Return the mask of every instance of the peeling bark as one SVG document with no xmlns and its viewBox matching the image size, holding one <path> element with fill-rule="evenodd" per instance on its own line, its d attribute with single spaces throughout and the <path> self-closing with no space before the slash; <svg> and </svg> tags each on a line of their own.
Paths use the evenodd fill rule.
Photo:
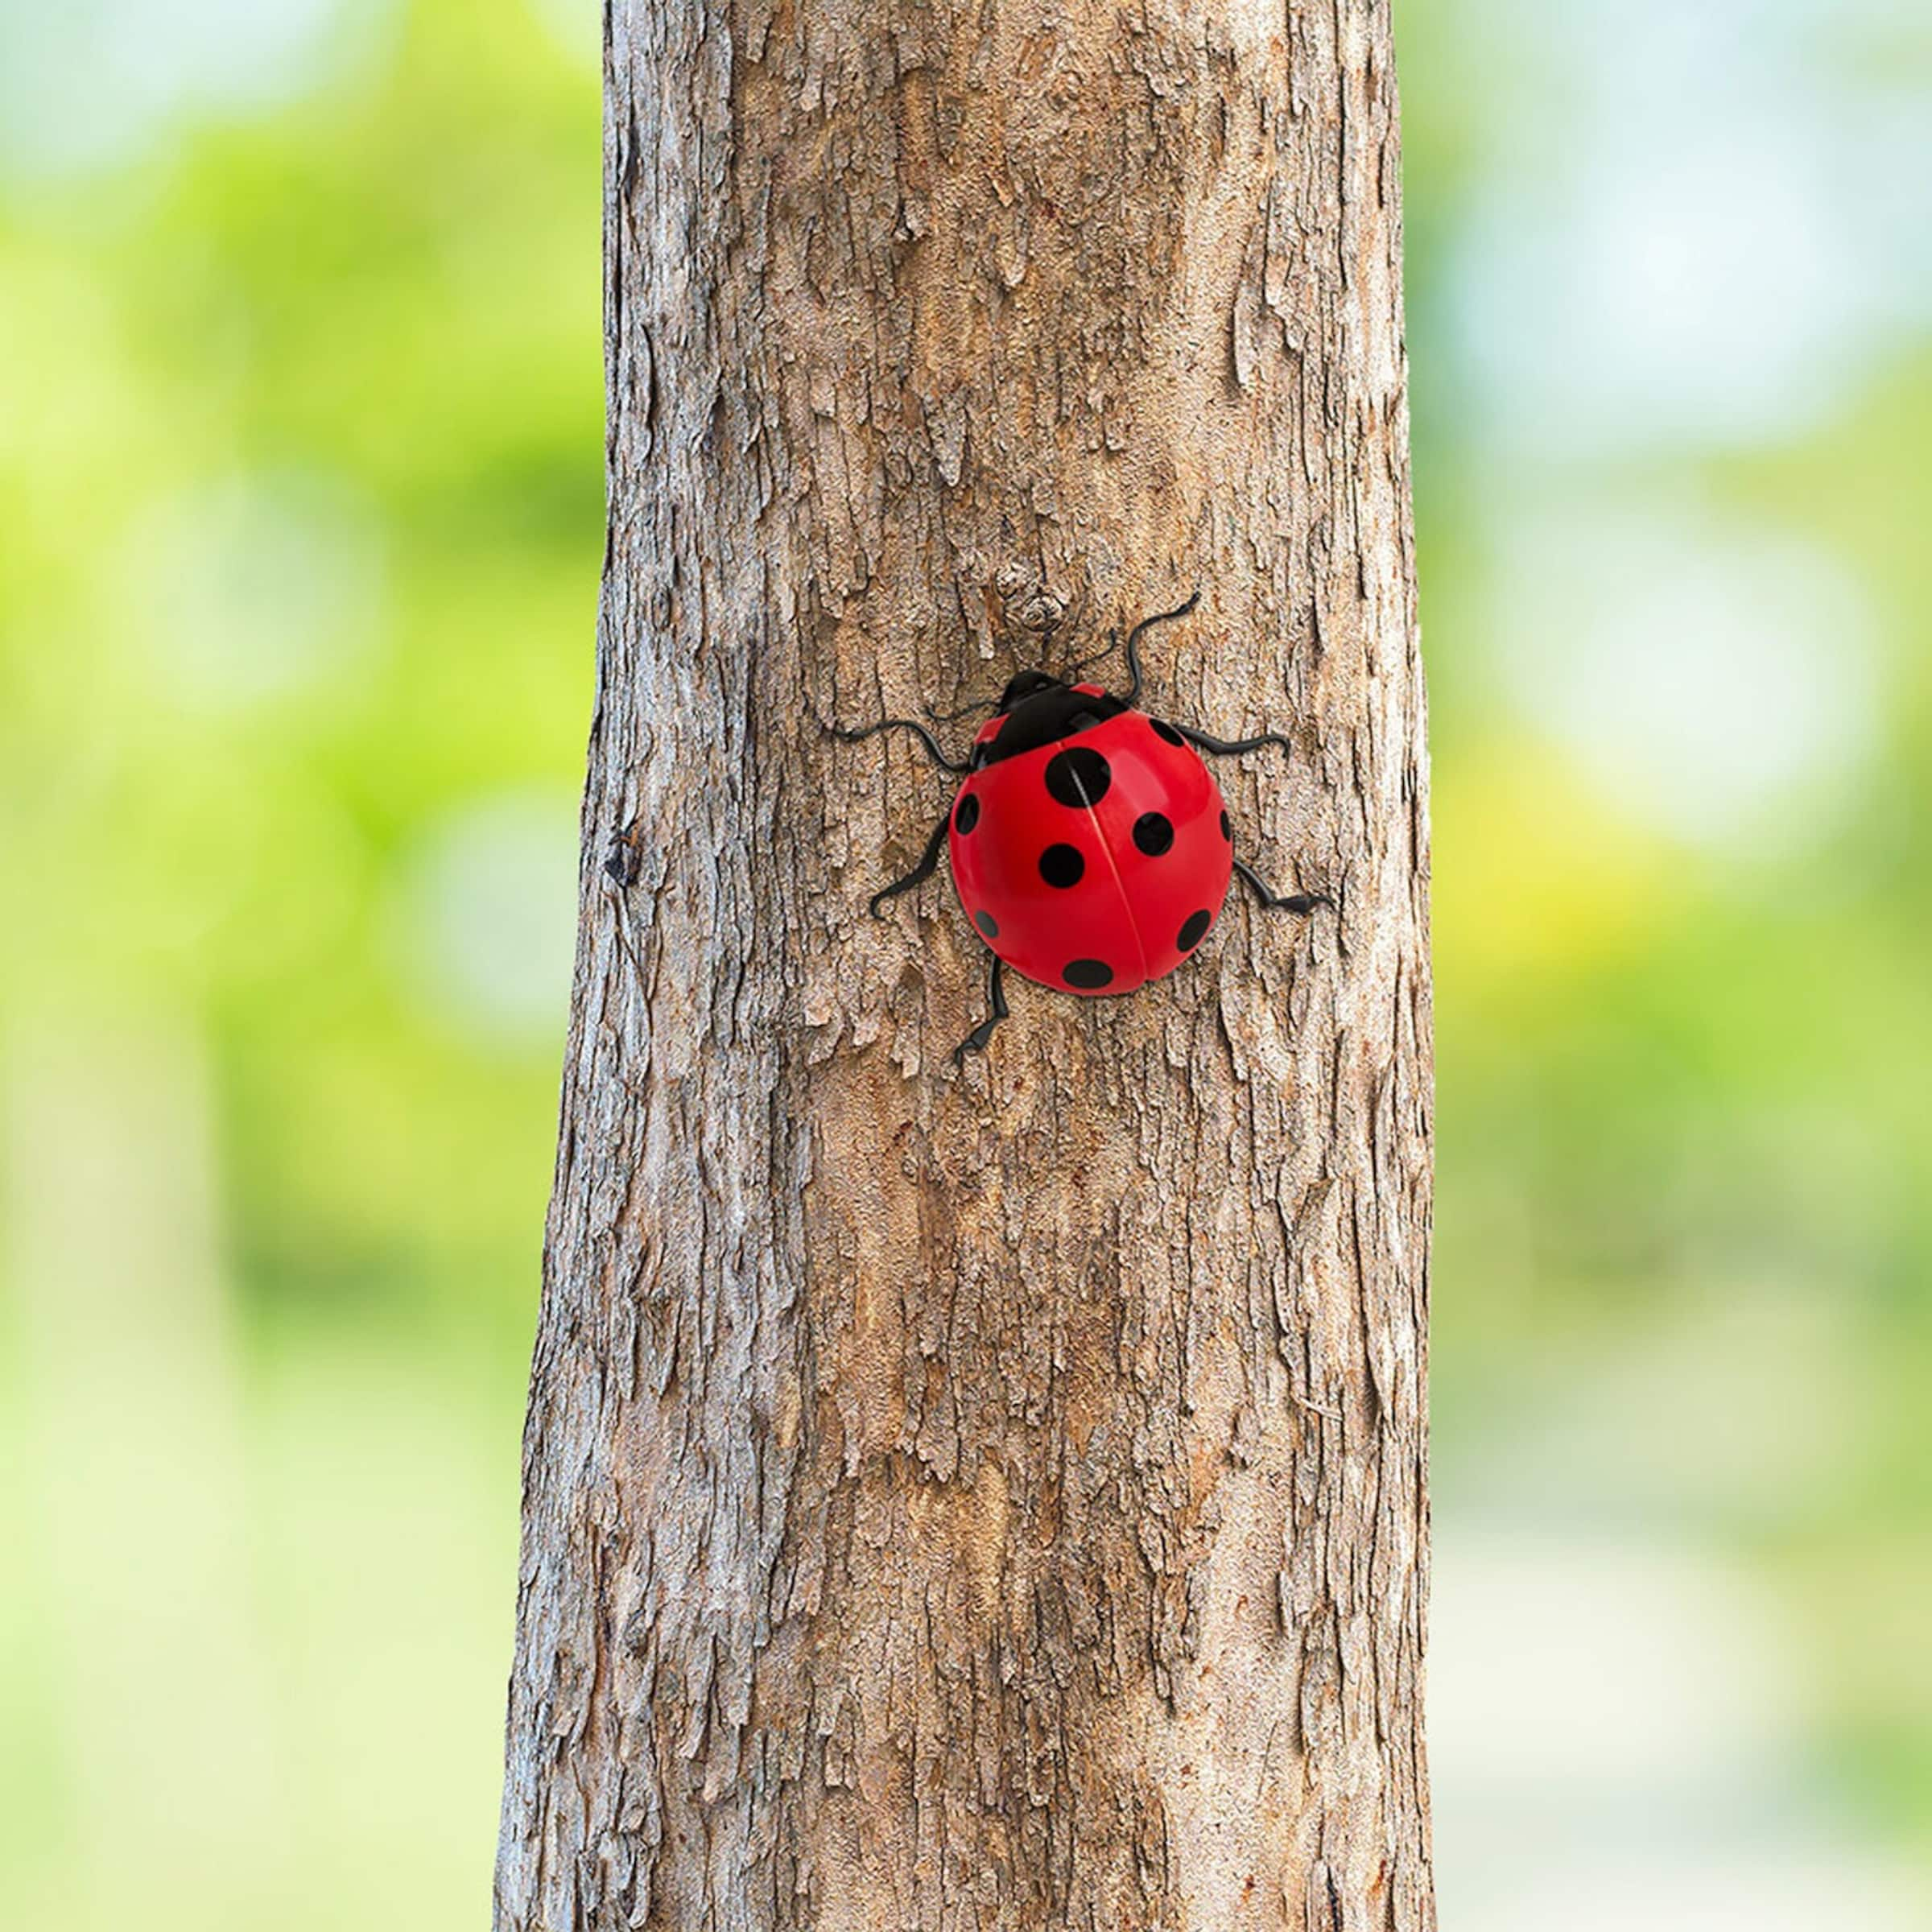
<svg viewBox="0 0 1932 1932">
<path fill-rule="evenodd" d="M 1421 1932 L 1433 1925 L 1420 1711 L 1426 1554 L 1425 1359 L 1430 1120 L 1426 760 L 1409 522 L 1396 100 L 1385 4 L 1055 8 L 1046 1 L 613 0 L 606 81 L 610 526 L 586 803 L 580 939 L 525 1459 L 526 1518 L 496 1918 L 498 1928 L 1138 1929 Z M 914 857 L 951 794 L 905 745 L 829 743 L 824 726 L 991 700 L 1014 669 L 1063 666 L 1108 625 L 1174 604 L 1199 583 L 1201 609 L 1149 642 L 1156 708 L 1229 734 L 1278 726 L 1298 748 L 1221 766 L 1242 851 L 1280 887 L 1329 894 L 1340 908 L 1298 923 L 1231 905 L 1196 960 L 1129 1000 L 1080 1001 L 1020 984 L 989 1056 L 955 1076 L 947 1055 L 978 1016 L 982 956 L 942 880 L 870 923 L 866 895 Z"/>
</svg>

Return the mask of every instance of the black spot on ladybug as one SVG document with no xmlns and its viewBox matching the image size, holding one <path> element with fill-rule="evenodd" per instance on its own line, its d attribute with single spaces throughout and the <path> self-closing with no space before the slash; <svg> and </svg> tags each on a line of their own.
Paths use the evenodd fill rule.
<svg viewBox="0 0 1932 1932">
<path fill-rule="evenodd" d="M 1198 944 L 1205 935 L 1212 922 L 1212 914 L 1208 910 L 1200 910 L 1190 915 L 1180 928 L 1177 942 L 1179 951 L 1189 952 Z"/>
<path fill-rule="evenodd" d="M 1049 885 L 1059 889 L 1071 888 L 1079 883 L 1085 872 L 1085 860 L 1079 849 L 1067 844 L 1057 843 L 1046 848 L 1041 855 L 1038 866 L 1042 879 Z"/>
<path fill-rule="evenodd" d="M 1076 747 L 1055 754 L 1048 762 L 1044 773 L 1046 787 L 1054 799 L 1065 806 L 1076 807 L 1096 804 L 1110 787 L 1112 774 L 1107 758 L 1089 747 Z"/>
<path fill-rule="evenodd" d="M 960 799 L 954 815 L 954 829 L 962 836 L 971 833 L 978 822 L 980 814 L 980 804 L 977 795 L 969 794 Z"/>
<path fill-rule="evenodd" d="M 1174 844 L 1174 832 L 1172 823 L 1165 815 L 1157 811 L 1150 811 L 1137 818 L 1133 829 L 1133 838 L 1137 847 L 1142 853 L 1150 857 L 1159 857 L 1170 850 Z"/>
<path fill-rule="evenodd" d="M 1155 733 L 1166 742 L 1177 747 L 1183 745 L 1185 741 L 1181 733 L 1173 726 L 1161 720 L 1153 718 L 1150 721 Z"/>
<path fill-rule="evenodd" d="M 1232 844 L 1232 829 L 1230 816 L 1224 808 L 1220 815 L 1220 825 L 1221 832 L 1224 840 Z"/>
<path fill-rule="evenodd" d="M 1064 969 L 1063 976 L 1069 986 L 1084 990 L 1092 990 L 1103 988 L 1110 984 L 1114 976 L 1112 968 L 1101 961 L 1090 959 L 1079 959 L 1070 963 Z"/>
<path fill-rule="evenodd" d="M 973 915 L 974 924 L 985 938 L 991 939 L 997 937 L 999 930 L 997 922 L 989 912 L 982 910 Z"/>
</svg>

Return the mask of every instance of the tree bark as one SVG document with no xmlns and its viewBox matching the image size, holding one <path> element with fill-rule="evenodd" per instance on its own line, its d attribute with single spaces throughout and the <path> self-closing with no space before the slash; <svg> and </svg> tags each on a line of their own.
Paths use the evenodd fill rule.
<svg viewBox="0 0 1932 1932">
<path fill-rule="evenodd" d="M 499 1928 L 1321 1929 L 1410 1932 L 1433 1925 L 1421 1710 L 1426 1535 L 1425 1361 L 1430 1129 L 1425 726 L 1409 524 L 1396 97 L 1386 5 L 1055 6 L 1047 0 L 611 0 L 606 132 L 610 524 L 584 832 L 582 924 L 525 1457 L 525 1530 L 497 1893 Z M 942 879 L 871 923 L 866 895 L 915 855 L 951 792 L 904 743 L 832 744 L 825 725 L 991 701 L 1016 668 L 1061 669 L 1109 625 L 1170 606 L 1199 584 L 1200 610 L 1148 641 L 1153 708 L 1227 734 L 1279 726 L 1298 749 L 1223 764 L 1239 850 L 1276 883 L 1335 901 L 1305 921 L 1230 906 L 1197 959 L 1130 999 L 1085 1001 L 1022 985 L 989 1055 L 956 1076 L 947 1055 L 980 1013 L 982 955 Z"/>
</svg>

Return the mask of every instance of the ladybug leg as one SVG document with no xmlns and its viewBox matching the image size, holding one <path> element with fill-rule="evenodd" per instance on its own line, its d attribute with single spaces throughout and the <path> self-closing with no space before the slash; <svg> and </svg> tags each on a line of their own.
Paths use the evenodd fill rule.
<svg viewBox="0 0 1932 1932">
<path fill-rule="evenodd" d="M 874 918 L 882 917 L 881 908 L 885 902 L 915 887 L 934 874 L 944 844 L 951 818 L 950 810 L 937 824 L 920 858 L 913 869 L 875 894 L 869 902 L 869 910 Z"/>
<path fill-rule="evenodd" d="M 932 764 L 951 773 L 964 774 L 969 768 L 967 762 L 950 760 L 926 726 L 911 720 L 889 718 L 861 728 L 829 727 L 830 735 L 840 741 L 852 743 L 861 741 L 889 729 L 901 729 L 911 732 L 920 742 Z"/>
<path fill-rule="evenodd" d="M 985 1052 L 998 1024 L 1009 1016 L 1003 990 L 1004 962 L 996 955 L 989 955 L 990 963 L 987 984 L 987 994 L 990 1009 L 989 1015 L 955 1049 L 952 1057 L 956 1067 L 961 1067 L 968 1052 Z"/>
<path fill-rule="evenodd" d="M 1276 894 L 1247 864 L 1237 858 L 1232 861 L 1233 869 L 1254 894 L 1258 903 L 1265 908 L 1289 910 L 1298 914 L 1308 914 L 1319 906 L 1334 906 L 1334 901 L 1322 894 Z"/>
<path fill-rule="evenodd" d="M 1271 732 L 1241 741 L 1224 741 L 1187 725 L 1174 724 L 1170 727 L 1196 749 L 1216 756 L 1231 755 L 1255 750 L 1272 745 L 1292 752 L 1291 741 L 1284 735 Z"/>
</svg>

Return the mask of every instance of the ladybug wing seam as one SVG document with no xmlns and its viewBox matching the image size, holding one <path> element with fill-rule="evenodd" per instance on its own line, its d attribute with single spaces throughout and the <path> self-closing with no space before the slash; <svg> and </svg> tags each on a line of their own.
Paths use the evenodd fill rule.
<svg viewBox="0 0 1932 1932">
<path fill-rule="evenodd" d="M 1146 950 L 1134 912 L 1133 902 L 1093 803 L 1075 772 L 1072 782 L 1080 797 L 1096 843 L 1106 862 L 1113 887 L 1122 906 L 1138 957 L 1141 982 L 1145 985 L 1150 976 Z"/>
</svg>

